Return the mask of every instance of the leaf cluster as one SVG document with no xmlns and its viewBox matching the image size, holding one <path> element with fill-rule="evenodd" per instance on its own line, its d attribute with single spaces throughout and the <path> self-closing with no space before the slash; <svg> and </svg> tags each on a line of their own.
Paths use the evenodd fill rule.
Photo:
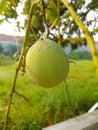
<svg viewBox="0 0 98 130">
<path fill-rule="evenodd" d="M 3 22 L 4 19 L 8 20 L 8 18 L 17 18 L 18 16 L 16 8 L 17 8 L 19 3 L 22 2 L 23 2 L 24 6 L 22 13 L 27 16 L 24 23 L 24 27 L 20 27 L 19 21 L 17 27 L 20 28 L 25 29 L 27 22 L 29 10 L 32 3 L 33 2 L 35 3 L 32 14 L 32 20 L 31 22 L 30 29 L 28 37 L 28 43 L 33 44 L 45 31 L 45 27 L 44 25 L 46 24 L 49 31 L 48 37 L 55 40 L 56 41 L 58 41 L 58 30 L 60 27 L 60 34 L 61 42 L 64 46 L 65 45 L 70 41 L 64 43 L 64 40 L 62 40 L 63 38 L 76 36 L 81 37 L 82 37 L 82 33 L 80 29 L 76 24 L 74 20 L 71 16 L 68 10 L 67 9 L 60 0 L 43 0 L 44 2 L 44 11 L 43 13 L 42 0 L 33 0 L 35 1 L 29 0 L 25 0 L 25 2 L 24 2 L 20 0 L 2 0 L 0 4 L 1 7 L 2 5 L 2 8 L 0 8 L 0 13 L 3 17 L 4 18 L 0 20 L 0 22 Z M 69 0 L 69 2 L 72 6 L 76 12 L 78 16 L 89 30 L 89 27 L 95 23 L 96 17 L 95 19 L 91 19 L 88 21 L 87 22 L 87 17 L 90 11 L 98 11 L 97 0 L 93 0 L 87 4 L 85 0 Z M 93 35 L 96 33 L 96 32 L 92 33 L 90 34 Z M 95 26 L 93 26 L 93 29 L 95 29 Z M 97 24 L 96 27 L 97 29 Z M 81 40 L 80 43 L 81 45 Z M 45 17 L 45 21 L 44 19 Z M 70 42 L 71 44 L 71 41 Z"/>
<path fill-rule="evenodd" d="M 18 15 L 17 12 L 16 7 L 17 9 L 18 3 L 21 1 L 17 0 L 1 0 L 0 5 L 0 15 L 3 16 L 3 20 L 2 18 L 0 22 L 3 22 L 4 20 L 8 20 L 8 18 L 15 18 L 16 19 Z"/>
</svg>

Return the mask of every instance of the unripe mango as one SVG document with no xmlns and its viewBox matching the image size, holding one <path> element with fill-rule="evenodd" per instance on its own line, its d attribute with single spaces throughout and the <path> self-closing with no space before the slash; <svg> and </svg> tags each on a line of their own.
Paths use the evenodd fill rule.
<svg viewBox="0 0 98 130">
<path fill-rule="evenodd" d="M 55 42 L 49 39 L 45 39 L 41 40 L 37 40 L 37 42 L 28 50 L 26 58 L 26 66 L 27 72 L 29 75 L 32 81 L 39 85 L 43 87 L 51 87 L 55 86 L 59 84 L 66 79 L 67 76 L 69 71 L 69 64 L 67 56 L 62 48 Z"/>
</svg>

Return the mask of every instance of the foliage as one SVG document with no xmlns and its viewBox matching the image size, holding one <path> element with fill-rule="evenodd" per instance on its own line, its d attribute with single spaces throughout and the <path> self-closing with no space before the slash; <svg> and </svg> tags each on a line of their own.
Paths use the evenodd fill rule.
<svg viewBox="0 0 98 130">
<path fill-rule="evenodd" d="M 93 70 L 91 63 L 91 61 L 77 61 L 75 66 L 71 63 L 70 72 L 67 81 L 71 103 L 73 110 L 72 112 L 68 104 L 65 85 L 66 84 L 62 83 L 60 85 L 53 88 L 47 89 L 42 88 L 32 83 L 33 82 L 29 79 L 27 74 L 23 75 L 22 77 L 20 72 L 18 79 L 17 80 L 17 91 L 26 96 L 29 100 L 30 101 L 27 101 L 15 94 L 14 95 L 12 103 L 11 112 L 10 112 L 8 129 L 22 130 L 28 130 L 26 129 L 35 130 L 40 130 L 43 128 L 56 123 L 63 121 L 67 119 L 84 113 L 88 111 L 94 103 L 98 101 L 98 87 L 95 80 L 94 74 L 92 70 Z M 4 66 L 0 67 L 0 130 L 3 127 L 4 115 L 6 111 L 7 100 L 9 95 L 8 92 L 10 91 L 10 87 L 11 82 L 10 82 L 14 72 L 15 64 L 13 65 Z"/>
<path fill-rule="evenodd" d="M 10 18 L 15 18 L 16 19 L 18 15 L 16 10 L 16 6 L 17 7 L 19 2 L 21 1 L 19 0 L 1 0 L 0 5 L 0 15 L 4 17 L 3 18 L 1 22 L 5 21 L 3 20 L 8 20 Z"/>
<path fill-rule="evenodd" d="M 52 36 L 57 42 L 58 33 L 54 33 L 58 31 L 58 23 L 60 19 L 61 28 L 60 26 L 61 30 L 60 37 L 63 38 L 64 36 L 69 37 L 73 37 L 73 35 L 78 35 L 80 38 L 82 35 L 81 30 L 79 28 L 76 24 L 74 20 L 71 17 L 66 7 L 60 1 L 60 17 L 58 20 L 58 10 L 57 12 L 58 5 L 57 0 L 50 0 L 48 4 L 46 4 L 46 11 L 45 13 L 47 25 L 49 27 L 53 26 L 52 30 L 55 30 L 53 32 L 53 34 L 51 30 L 51 32 L 50 36 Z M 69 3 L 72 5 L 79 17 L 88 28 L 92 25 L 92 23 L 96 22 L 97 21 L 90 19 L 92 20 L 87 21 L 86 18 L 89 13 L 90 10 L 92 10 L 91 6 L 88 6 L 92 4 L 93 4 L 93 8 L 95 9 L 97 8 L 94 4 L 93 2 L 86 4 L 85 0 L 71 0 Z M 36 27 L 35 26 L 31 21 L 31 28 L 29 37 L 32 37 L 28 40 L 30 40 L 30 43 L 34 43 L 35 39 L 41 36 L 40 35 L 44 32 L 44 26 L 42 17 L 43 11 L 40 2 L 37 5 L 36 3 L 33 12 L 33 14 L 32 19 L 35 15 L 36 17 L 35 23 L 37 23 L 38 20 L 40 24 L 40 26 Z M 26 0 L 25 5 L 23 9 L 23 13 L 26 15 L 28 14 L 31 3 L 32 0 Z M 78 44 L 86 44 L 86 43 L 85 39 L 84 42 L 78 41 Z M 37 36 L 35 38 L 34 31 L 36 35 Z M 63 41 L 60 42 L 63 44 Z M 85 8 L 85 10 L 82 9 Z M 92 28 L 95 29 L 95 27 Z M 71 40 L 70 42 L 72 42 Z"/>
<path fill-rule="evenodd" d="M 3 54 L 0 54 L 0 66 L 11 64 L 14 62 L 11 57 L 7 56 Z"/>
<path fill-rule="evenodd" d="M 45 3 L 45 14 L 47 26 L 48 28 L 52 26 L 51 30 L 52 30 L 50 35 L 49 36 L 53 37 L 57 41 L 58 34 L 56 33 L 55 33 L 58 29 L 58 24 L 59 20 L 60 20 L 61 28 L 60 26 L 61 32 L 60 37 L 63 38 L 65 37 L 63 36 L 69 37 L 73 37 L 73 35 L 76 35 L 82 38 L 81 31 L 74 21 L 75 20 L 71 18 L 70 14 L 65 6 L 60 1 L 60 17 L 59 19 L 58 13 L 59 15 L 58 8 L 58 1 L 56 0 L 47 0 L 47 3 Z M 93 30 L 94 29 L 98 28 L 96 23 L 97 15 L 98 7 L 95 1 L 97 0 L 94 0 L 88 3 L 84 0 L 68 0 L 76 12 L 78 16 L 87 27 L 89 29 L 91 25 L 94 25 L 96 24 L 96 28 L 95 26 L 93 26 Z M 45 30 L 44 27 L 43 14 L 44 13 L 42 8 L 41 1 L 42 0 L 34 0 L 35 4 L 33 9 L 32 16 L 31 26 L 29 32 L 28 39 L 28 43 L 33 44 L 37 37 L 38 38 L 39 38 Z M 12 1 L 6 0 L 2 0 L 2 3 L 1 1 L 0 6 L 2 6 L 0 14 L 4 17 L 2 18 L 4 19 L 0 21 L 3 22 L 3 20 L 8 20 L 10 18 L 16 18 L 17 21 L 18 15 L 17 10 L 16 10 L 20 3 L 24 4 L 23 10 L 21 11 L 24 15 L 28 16 L 29 11 L 32 1 L 33 0 L 27 0 L 23 1 L 19 0 L 10 0 Z M 90 11 L 95 11 L 95 17 L 93 20 L 92 18 L 88 20 L 86 19 Z M 19 21 L 17 25 L 18 28 L 22 28 L 24 29 L 26 26 L 27 20 L 27 16 L 24 23 L 24 28 L 23 26 L 21 27 Z M 94 35 L 93 31 L 92 30 L 91 35 Z M 78 44 L 81 44 L 81 41 L 78 41 Z M 83 43 L 83 44 L 86 43 L 85 39 Z M 63 40 L 61 43 L 63 44 Z M 70 42 L 72 42 L 71 40 Z"/>
<path fill-rule="evenodd" d="M 92 60 L 92 57 L 90 52 L 83 51 L 79 51 L 77 52 L 73 51 L 68 54 L 69 59 L 78 60 Z"/>
<path fill-rule="evenodd" d="M 4 52 L 2 45 L 0 43 L 0 54 Z"/>
<path fill-rule="evenodd" d="M 17 45 L 14 43 L 8 43 L 6 46 L 5 43 L 2 44 L 0 44 L 0 54 L 3 54 L 12 58 L 15 53 L 17 52 L 18 54 L 18 50 L 19 52 L 21 47 L 20 44 L 18 45 L 17 43 Z"/>
<path fill-rule="evenodd" d="M 16 51 L 17 51 L 17 46 L 14 44 L 9 44 L 6 49 L 5 55 L 9 55 L 11 58 Z"/>
</svg>

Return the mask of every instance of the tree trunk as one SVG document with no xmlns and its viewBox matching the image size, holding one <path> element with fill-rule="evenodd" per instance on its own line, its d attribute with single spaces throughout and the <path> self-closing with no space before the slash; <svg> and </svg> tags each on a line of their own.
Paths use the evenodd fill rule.
<svg viewBox="0 0 98 130">
<path fill-rule="evenodd" d="M 93 61 L 93 65 L 95 70 L 97 82 L 98 82 L 98 55 L 97 50 L 95 46 L 95 42 L 93 38 L 90 34 L 88 30 L 83 23 L 78 17 L 72 6 L 66 1 L 68 0 L 61 0 L 69 11 L 70 13 L 70 14 L 76 23 L 82 31 L 86 38 L 87 42 L 90 47 L 91 52 Z"/>
</svg>

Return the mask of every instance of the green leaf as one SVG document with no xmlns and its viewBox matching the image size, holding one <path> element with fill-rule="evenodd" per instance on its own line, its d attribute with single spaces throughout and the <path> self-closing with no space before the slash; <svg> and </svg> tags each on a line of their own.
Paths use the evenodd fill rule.
<svg viewBox="0 0 98 130">
<path fill-rule="evenodd" d="M 36 4 L 40 2 L 42 0 L 32 0 L 33 3 Z"/>
<path fill-rule="evenodd" d="M 31 25 L 32 23 L 33 27 L 38 28 L 40 25 L 40 17 L 37 15 L 33 15 L 32 18 Z"/>
<path fill-rule="evenodd" d="M 2 0 L 0 3 L 0 13 L 1 15 L 3 11 L 5 11 L 7 4 L 7 0 Z"/>
<path fill-rule="evenodd" d="M 2 19 L 0 19 L 0 24 L 6 19 L 4 18 Z"/>
<path fill-rule="evenodd" d="M 68 12 L 62 16 L 64 17 L 62 18 L 68 19 L 70 17 L 70 13 Z"/>
<path fill-rule="evenodd" d="M 53 23 L 57 17 L 58 16 L 57 11 L 57 7 L 53 0 L 50 0 L 48 5 L 46 9 L 46 17 L 47 21 L 50 21 L 48 22 Z"/>
<path fill-rule="evenodd" d="M 11 4 L 15 7 L 17 7 L 17 2 L 14 0 L 10 0 Z"/>
</svg>

